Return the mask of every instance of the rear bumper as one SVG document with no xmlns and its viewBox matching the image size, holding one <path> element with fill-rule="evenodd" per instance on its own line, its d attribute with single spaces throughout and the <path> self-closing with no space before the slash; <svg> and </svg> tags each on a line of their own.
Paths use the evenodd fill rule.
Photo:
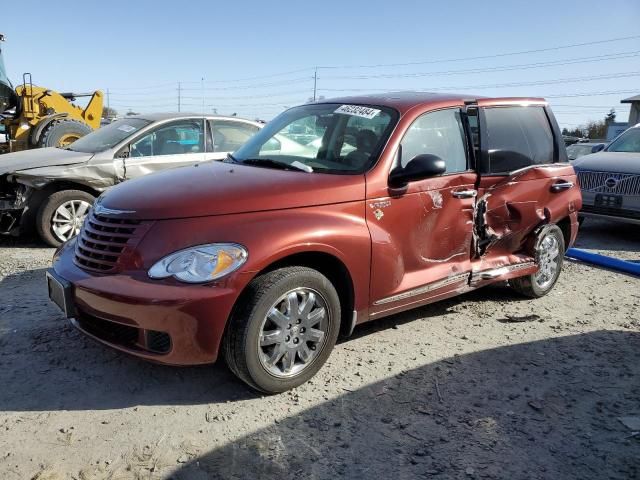
<svg viewBox="0 0 640 480">
<path fill-rule="evenodd" d="M 126 273 L 109 275 L 88 274 L 73 263 L 73 241 L 65 245 L 55 258 L 53 268 L 58 275 L 72 284 L 75 316 L 70 322 L 82 332 L 100 342 L 118 350 L 155 362 L 176 365 L 191 365 L 215 362 L 226 323 L 243 283 L 222 285 L 190 285 L 149 280 L 145 274 L 137 278 Z"/>
</svg>

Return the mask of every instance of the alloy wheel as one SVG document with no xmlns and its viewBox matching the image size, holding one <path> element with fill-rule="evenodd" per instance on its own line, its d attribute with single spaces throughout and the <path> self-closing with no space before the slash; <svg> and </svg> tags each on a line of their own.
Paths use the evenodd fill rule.
<svg viewBox="0 0 640 480">
<path fill-rule="evenodd" d="M 544 290 L 548 288 L 554 281 L 558 271 L 560 251 L 558 239 L 553 235 L 546 235 L 540 242 L 538 250 L 538 259 L 539 271 L 534 275 L 534 279 L 538 287 Z"/>
<path fill-rule="evenodd" d="M 320 353 L 326 342 L 330 318 L 330 313 L 326 301 L 320 293 L 310 288 L 299 288 L 290 291 L 281 296 L 270 308 L 261 325 L 258 343 L 258 353 L 261 364 L 270 374 L 276 377 L 290 377 L 298 374 L 310 365 Z"/>
<path fill-rule="evenodd" d="M 91 204 L 83 200 L 72 200 L 63 203 L 55 210 L 51 220 L 52 230 L 57 239 L 63 242 L 75 236 L 79 233 L 85 218 L 91 207 Z"/>
</svg>

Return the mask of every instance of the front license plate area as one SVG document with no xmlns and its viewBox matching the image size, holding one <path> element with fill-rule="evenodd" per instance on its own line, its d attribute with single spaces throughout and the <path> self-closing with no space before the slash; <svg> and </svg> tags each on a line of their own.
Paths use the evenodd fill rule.
<svg viewBox="0 0 640 480">
<path fill-rule="evenodd" d="M 46 271 L 46 279 L 49 299 L 60 308 L 67 318 L 73 317 L 75 313 L 72 291 L 72 285 L 67 281 L 58 276 L 52 268 Z"/>
<path fill-rule="evenodd" d="M 623 201 L 623 196 L 619 195 L 603 194 L 597 194 L 595 198 L 595 207 L 614 208 L 621 208 Z"/>
</svg>

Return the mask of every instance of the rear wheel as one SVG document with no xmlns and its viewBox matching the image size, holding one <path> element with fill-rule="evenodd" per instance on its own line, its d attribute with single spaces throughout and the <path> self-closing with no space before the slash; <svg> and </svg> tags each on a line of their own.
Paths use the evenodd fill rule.
<svg viewBox="0 0 640 480">
<path fill-rule="evenodd" d="M 264 274 L 251 282 L 228 326 L 224 341 L 225 358 L 230 369 L 241 379 L 254 388 L 267 393 L 276 393 L 285 391 L 300 385 L 313 377 L 325 362 L 334 346 L 338 335 L 341 311 L 338 294 L 329 280 L 318 271 L 304 267 L 288 267 Z"/>
<path fill-rule="evenodd" d="M 544 227 L 539 234 L 534 246 L 535 258 L 539 268 L 538 272 L 526 276 L 513 279 L 509 281 L 510 285 L 517 291 L 526 296 L 533 298 L 541 297 L 551 291 L 558 279 L 562 269 L 565 246 L 564 237 L 561 229 L 556 225 L 549 225 Z"/>
<path fill-rule="evenodd" d="M 72 143 L 76 140 L 93 131 L 87 124 L 74 120 L 63 119 L 54 121 L 47 126 L 43 131 L 38 142 L 38 147 L 64 147 Z"/>
<path fill-rule="evenodd" d="M 52 194 L 42 203 L 36 216 L 36 227 L 41 238 L 49 245 L 56 247 L 78 234 L 83 222 L 95 199 L 92 195 L 86 192 L 78 190 L 64 190 Z"/>
</svg>

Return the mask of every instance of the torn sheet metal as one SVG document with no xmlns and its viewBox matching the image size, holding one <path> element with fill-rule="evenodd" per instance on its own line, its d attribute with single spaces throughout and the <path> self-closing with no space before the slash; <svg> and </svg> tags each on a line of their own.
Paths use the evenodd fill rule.
<svg viewBox="0 0 640 480">
<path fill-rule="evenodd" d="M 474 253 L 478 258 L 488 254 L 494 249 L 499 253 L 503 251 L 521 251 L 525 238 L 541 224 L 557 221 L 568 216 L 570 203 L 565 196 L 553 193 L 552 185 L 561 179 L 575 177 L 573 169 L 567 164 L 534 166 L 517 171 L 495 184 L 490 184 L 491 177 L 481 179 L 479 193 L 474 212 Z"/>
</svg>

